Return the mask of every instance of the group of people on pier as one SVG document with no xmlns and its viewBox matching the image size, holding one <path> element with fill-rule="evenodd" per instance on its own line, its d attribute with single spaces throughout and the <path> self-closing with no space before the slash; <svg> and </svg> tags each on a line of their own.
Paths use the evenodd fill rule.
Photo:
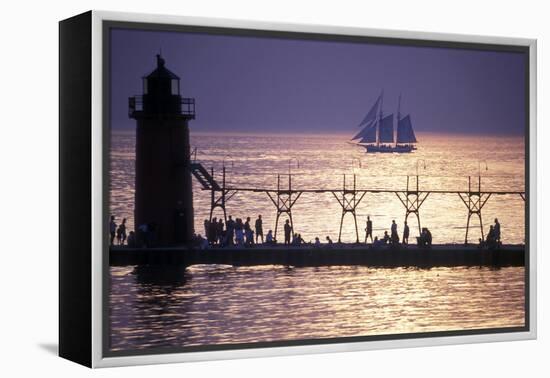
<svg viewBox="0 0 550 378">
<path fill-rule="evenodd" d="M 200 234 L 194 236 L 194 244 L 203 249 L 214 247 L 249 247 L 253 245 L 276 245 L 277 241 L 272 230 L 268 230 L 264 240 L 264 232 L 262 215 L 259 215 L 252 225 L 251 217 L 246 218 L 244 222 L 241 218 L 234 218 L 230 215 L 225 223 L 222 218 L 204 219 L 204 237 Z M 131 247 L 143 246 L 148 247 L 152 242 L 152 236 L 154 232 L 154 224 L 140 225 L 137 230 L 137 234 L 133 231 L 127 232 L 127 219 L 123 218 L 121 223 L 117 225 L 115 216 L 111 216 L 109 224 L 110 245 L 127 245 Z M 378 247 L 386 245 L 409 245 L 410 227 L 405 220 L 403 227 L 402 238 L 400 239 L 397 223 L 393 219 L 390 228 L 390 234 L 386 229 L 381 238 L 373 235 L 373 223 L 369 215 L 367 217 L 364 243 L 368 245 L 369 239 L 372 247 Z M 284 238 L 283 245 L 295 247 L 305 245 L 320 247 L 324 244 L 329 247 L 333 244 L 332 238 L 325 236 L 326 243 L 321 243 L 319 237 L 315 237 L 314 241 L 306 242 L 299 233 L 295 232 L 288 218 L 283 225 Z M 479 238 L 479 247 L 495 248 L 501 244 L 501 225 L 496 217 L 485 239 Z M 427 227 L 423 227 L 419 235 L 416 239 L 418 246 L 428 247 L 432 245 L 432 233 Z"/>
<path fill-rule="evenodd" d="M 489 249 L 493 249 L 501 245 L 501 234 L 500 223 L 496 217 L 494 220 L 494 225 L 490 225 L 489 231 L 485 239 L 479 239 L 479 247 L 488 247 Z"/>
<path fill-rule="evenodd" d="M 272 230 L 268 230 L 264 240 L 263 222 L 261 214 L 254 222 L 254 226 L 252 227 L 251 217 L 247 217 L 245 221 L 240 218 L 233 219 L 231 214 L 224 225 L 223 219 L 214 217 L 211 221 L 207 219 L 204 220 L 204 230 L 205 238 L 200 234 L 196 235 L 196 243 L 202 249 L 207 249 L 213 247 L 248 247 L 259 244 L 266 245 L 276 245 L 277 241 Z M 283 245 L 288 246 L 299 246 L 307 244 L 317 246 L 322 244 L 317 236 L 314 243 L 306 242 L 299 233 L 294 232 L 289 220 L 287 219 L 283 225 L 284 240 Z M 327 244 L 332 244 L 332 240 L 327 236 Z"/>
<path fill-rule="evenodd" d="M 204 237 L 200 234 L 196 236 L 197 244 L 203 249 L 214 247 L 247 247 L 260 244 L 271 245 L 277 244 L 272 230 L 269 230 L 264 241 L 263 224 L 262 216 L 259 214 L 252 227 L 251 217 L 247 217 L 245 221 L 240 218 L 233 219 L 230 214 L 226 223 L 222 219 L 218 219 L 214 217 L 211 221 L 207 219 L 204 220 Z M 403 245 L 409 245 L 410 228 L 405 220 L 401 240 L 399 236 L 397 223 L 393 219 L 390 228 L 390 233 L 384 231 L 383 237 L 373 236 L 373 224 L 369 215 L 367 218 L 365 232 L 365 244 L 368 244 L 369 238 L 371 243 L 375 247 L 386 245 L 400 245 L 400 240 Z M 319 248 L 322 244 L 319 237 L 315 237 L 314 241 L 307 242 L 302 238 L 301 234 L 294 231 L 289 219 L 286 219 L 283 228 L 284 239 L 283 240 L 283 246 L 293 246 L 312 245 Z M 421 246 L 430 246 L 432 243 L 432 235 L 428 227 L 423 227 L 421 233 L 417 238 L 417 244 Z M 329 235 L 325 237 L 326 243 L 324 244 L 330 247 L 333 243 Z"/>
<path fill-rule="evenodd" d="M 251 222 L 251 218 L 247 217 L 245 221 L 240 218 L 233 219 L 230 214 L 225 225 L 223 219 L 212 218 L 212 220 L 204 219 L 204 233 L 205 237 L 199 234 L 196 237 L 201 247 L 216 246 L 224 247 L 231 246 L 250 246 L 259 242 L 264 243 L 263 220 L 259 214 L 252 227 Z M 265 239 L 265 243 L 273 243 L 274 241 L 272 230 L 269 230 Z"/>
<path fill-rule="evenodd" d="M 378 238 L 378 236 L 373 237 L 373 224 L 369 215 L 367 218 L 365 232 L 365 244 L 367 244 L 369 237 L 373 246 L 376 247 L 384 245 L 400 245 L 400 240 L 397 223 L 393 219 L 390 228 L 390 234 L 385 230 L 382 238 Z M 431 246 L 432 242 L 432 235 L 430 231 L 427 227 L 423 227 L 421 233 L 417 238 L 417 244 L 420 246 Z M 410 228 L 405 220 L 401 241 L 403 245 L 409 245 Z"/>
<path fill-rule="evenodd" d="M 115 221 L 115 216 L 111 216 L 109 224 L 110 238 L 110 244 L 115 246 L 115 239 L 117 245 L 124 245 L 127 241 L 129 245 L 134 237 L 134 232 L 131 230 L 128 236 L 127 231 L 127 227 L 126 225 L 127 219 L 123 217 L 122 223 L 118 227 Z"/>
</svg>

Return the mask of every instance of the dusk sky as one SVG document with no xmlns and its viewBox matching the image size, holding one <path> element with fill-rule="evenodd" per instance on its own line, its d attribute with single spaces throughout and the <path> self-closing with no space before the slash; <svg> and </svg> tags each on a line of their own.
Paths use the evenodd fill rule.
<svg viewBox="0 0 550 378">
<path fill-rule="evenodd" d="M 111 34 L 111 95 L 113 129 L 135 129 L 135 121 L 128 118 L 128 97 L 142 93 L 141 78 L 156 67 L 155 55 L 161 50 L 167 67 L 181 78 L 181 92 L 183 97 L 195 97 L 197 118 L 189 124 L 192 132 L 209 131 L 299 132 L 310 133 L 347 133 L 351 136 L 382 90 L 385 94 L 383 110 L 385 114 L 396 113 L 398 95 L 402 94 L 401 115 L 410 113 L 415 131 L 479 134 L 522 134 L 524 130 L 524 56 L 519 53 L 379 45 L 363 43 L 335 42 L 257 37 L 227 36 L 174 32 L 137 31 L 116 29 Z"/>
</svg>

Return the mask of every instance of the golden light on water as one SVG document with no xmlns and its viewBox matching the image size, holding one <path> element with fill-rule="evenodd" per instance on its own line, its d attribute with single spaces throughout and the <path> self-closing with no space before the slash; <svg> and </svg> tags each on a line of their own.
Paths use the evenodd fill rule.
<svg viewBox="0 0 550 378">
<path fill-rule="evenodd" d="M 407 333 L 481 329 L 505 327 L 520 327 L 524 325 L 524 297 L 523 268 L 508 268 L 493 270 L 487 268 L 379 269 L 363 267 L 332 267 L 289 269 L 275 266 L 252 267 L 195 266 L 188 269 L 178 286 L 154 285 L 147 282 L 139 283 L 143 274 L 139 270 L 129 273 L 127 268 L 111 268 L 113 287 L 111 296 L 112 326 L 112 350 L 145 349 L 149 347 L 203 345 L 301 339 L 362 336 Z"/>
<path fill-rule="evenodd" d="M 522 137 L 498 138 L 419 134 L 420 143 L 417 151 L 409 154 L 366 154 L 363 148 L 346 143 L 346 136 L 293 135 L 265 136 L 192 134 L 192 145 L 198 148 L 197 158 L 206 168 L 214 167 L 216 178 L 221 182 L 221 169 L 225 164 L 227 172 L 227 185 L 231 187 L 273 189 L 277 188 L 277 175 L 281 174 L 281 187 L 287 188 L 289 167 L 291 172 L 293 189 L 342 189 L 344 173 L 350 188 L 356 173 L 357 188 L 393 190 L 405 190 L 409 174 L 411 188 L 415 188 L 418 171 L 420 190 L 468 191 L 468 176 L 472 176 L 472 189 L 477 188 L 477 175 L 481 174 L 483 191 L 524 191 L 524 142 Z M 337 239 L 342 208 L 330 193 L 303 193 L 292 210 L 295 228 L 306 241 L 329 235 L 333 240 Z M 420 209 L 421 223 L 432 231 L 435 243 L 463 243 L 468 210 L 456 194 L 430 194 Z M 133 179 L 134 140 L 132 134 L 113 134 L 111 210 L 119 219 L 127 217 L 131 228 L 133 224 Z M 513 244 L 524 243 L 524 225 L 525 203 L 519 195 L 491 196 L 482 212 L 485 232 L 496 217 L 500 220 L 504 242 Z M 358 207 L 358 221 L 360 240 L 364 240 L 364 231 L 367 214 L 373 221 L 375 234 L 382 235 L 384 230 L 389 230 L 392 219 L 396 220 L 402 233 L 405 209 L 394 193 L 367 193 Z M 262 214 L 265 230 L 274 229 L 276 210 L 266 194 L 240 191 L 227 204 L 228 215 L 243 218 L 249 216 L 253 219 Z M 201 190 L 199 183 L 194 181 L 195 232 L 203 234 L 203 220 L 210 217 L 210 192 Z M 348 214 L 344 220 L 342 241 L 355 242 L 355 229 L 352 217 Z M 477 218 L 472 218 L 471 240 L 475 241 L 480 235 Z M 409 217 L 412 238 L 418 231 L 416 219 Z M 217 208 L 214 216 L 222 216 Z"/>
<path fill-rule="evenodd" d="M 152 273 L 141 267 L 111 268 L 111 350 L 142 349 L 171 346 L 185 346 L 442 331 L 465 330 L 523 326 L 525 317 L 525 270 L 521 267 L 494 269 L 485 268 L 379 269 L 340 266 L 317 268 L 195 266 L 188 268 Z M 192 133 L 192 145 L 198 148 L 197 159 L 207 168 L 214 167 L 218 178 L 224 164 L 229 187 L 275 189 L 279 173 L 282 187 L 286 185 L 290 168 L 293 189 L 342 189 L 344 173 L 350 185 L 356 173 L 357 189 L 405 190 L 408 174 L 414 188 L 418 170 L 420 190 L 468 191 L 468 176 L 472 176 L 474 186 L 480 173 L 483 191 L 524 191 L 524 138 L 434 135 L 418 133 L 419 149 L 412 154 L 366 154 L 362 148 L 347 144 L 345 136 L 295 135 L 217 135 Z M 110 210 L 119 219 L 128 217 L 128 227 L 133 229 L 134 163 L 134 136 L 130 132 L 112 135 Z M 307 241 L 328 235 L 337 240 L 342 209 L 331 193 L 303 193 L 293 209 L 295 230 Z M 464 243 L 467 210 L 457 194 L 434 194 L 427 198 L 420 210 L 422 226 L 430 227 L 435 243 Z M 519 195 L 491 196 L 482 211 L 485 232 L 495 217 L 501 222 L 503 243 L 523 244 L 525 235 L 525 203 Z M 366 217 L 370 216 L 374 224 L 374 234 L 381 236 L 395 218 L 402 233 L 405 208 L 394 193 L 367 193 L 358 207 L 357 217 L 360 238 L 363 242 Z M 240 191 L 227 204 L 228 216 L 254 219 L 262 213 L 265 231 L 274 228 L 276 209 L 265 193 Z M 203 234 L 203 220 L 210 216 L 210 194 L 194 182 L 195 231 Z M 349 242 L 356 241 L 353 219 L 348 213 L 344 221 L 342 240 Z M 415 219 L 410 216 L 411 241 L 418 232 Z M 480 232 L 475 226 L 471 231 L 471 240 L 476 241 Z"/>
</svg>

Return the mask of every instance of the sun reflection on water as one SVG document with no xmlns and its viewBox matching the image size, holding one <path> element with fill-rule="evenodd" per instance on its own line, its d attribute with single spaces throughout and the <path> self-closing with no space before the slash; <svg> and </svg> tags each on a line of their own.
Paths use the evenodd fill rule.
<svg viewBox="0 0 550 378">
<path fill-rule="evenodd" d="M 350 185 L 355 172 L 357 188 L 405 190 L 409 174 L 411 189 L 415 188 L 418 167 L 420 190 L 468 190 L 468 176 L 472 176 L 472 189 L 477 188 L 477 176 L 481 173 L 483 191 L 524 191 L 524 140 L 520 137 L 472 137 L 429 134 L 419 134 L 418 150 L 410 154 L 366 154 L 363 148 L 347 144 L 344 136 L 281 135 L 277 136 L 249 135 L 220 135 L 192 133 L 191 143 L 198 149 L 197 159 L 207 167 L 214 167 L 219 180 L 222 165 L 226 165 L 228 186 L 276 189 L 277 174 L 281 174 L 281 187 L 288 186 L 289 160 L 293 189 L 342 189 L 344 173 Z M 133 228 L 134 164 L 134 151 L 135 141 L 133 133 L 114 133 L 112 139 L 111 192 L 110 209 L 119 218 L 129 218 L 129 228 Z M 294 228 L 308 241 L 330 235 L 333 240 L 337 239 L 342 208 L 330 193 L 304 193 L 293 208 Z M 431 194 L 420 208 L 421 225 L 431 228 L 435 243 L 460 243 L 464 241 L 467 210 L 457 194 Z M 492 196 L 482 211 L 485 232 L 496 216 L 501 224 L 503 242 L 513 244 L 524 243 L 525 203 L 519 195 Z M 365 218 L 370 214 L 374 227 L 374 234 L 382 235 L 394 218 L 402 231 L 405 209 L 394 193 L 367 193 L 357 211 L 360 239 L 364 239 Z M 235 217 L 255 217 L 262 213 L 265 229 L 274 228 L 276 210 L 265 193 L 238 192 L 227 204 L 227 212 Z M 194 181 L 195 232 L 203 233 L 203 220 L 209 218 L 210 204 L 210 192 L 201 190 L 199 183 Z M 352 218 L 348 216 L 344 221 L 342 241 L 355 241 L 355 230 Z M 480 234 L 477 219 L 473 220 L 472 240 L 477 240 Z M 409 217 L 412 238 L 418 233 L 417 221 Z M 480 170 L 480 162 L 486 163 L 488 170 Z M 217 210 L 214 216 L 221 216 Z"/>
<path fill-rule="evenodd" d="M 141 349 L 152 347 L 183 346 L 355 336 L 524 326 L 524 299 L 523 268 L 508 268 L 493 270 L 488 268 L 378 269 L 358 267 L 287 268 L 276 266 L 255 267 L 193 266 L 171 282 L 166 281 L 164 271 L 155 273 L 162 276 L 163 283 L 155 283 L 154 272 L 146 272 L 147 268 L 111 268 L 111 317 L 112 323 L 111 344 L 112 350 Z"/>
<path fill-rule="evenodd" d="M 142 267 L 112 267 L 110 295 L 111 343 L 112 350 L 318 338 L 524 326 L 524 268 L 508 268 L 493 270 L 487 268 L 375 269 L 364 267 L 332 267 L 314 268 L 195 266 L 185 271 L 179 268 L 164 269 L 160 272 Z M 207 167 L 214 166 L 218 172 L 224 163 L 228 170 L 228 182 L 230 186 L 276 188 L 276 175 L 281 173 L 282 185 L 286 185 L 290 163 L 293 187 L 299 189 L 341 188 L 344 173 L 351 184 L 353 172 L 357 175 L 357 188 L 401 190 L 406 189 L 406 176 L 420 174 L 419 188 L 434 190 L 468 190 L 468 176 L 476 177 L 481 172 L 484 190 L 524 191 L 524 142 L 522 138 L 503 138 L 462 137 L 419 133 L 419 150 L 410 154 L 365 154 L 361 148 L 347 144 L 345 136 L 317 136 L 213 135 L 192 133 L 192 145 L 198 148 L 198 159 Z M 112 136 L 111 192 L 110 209 L 118 218 L 128 218 L 128 228 L 133 229 L 134 165 L 134 134 L 117 133 Z M 293 209 L 294 226 L 306 241 L 329 235 L 336 240 L 342 209 L 329 193 L 319 194 L 307 193 L 302 195 Z M 464 239 L 467 210 L 456 194 L 434 194 L 427 199 L 420 209 L 422 225 L 431 228 L 435 243 L 461 243 Z M 502 238 L 505 243 L 523 243 L 525 204 L 519 195 L 492 196 L 482 211 L 486 229 L 496 216 L 502 225 Z M 405 210 L 394 193 L 368 193 L 358 207 L 359 237 L 363 241 L 366 216 L 370 216 L 374 224 L 374 235 L 381 235 L 395 218 L 401 233 Z M 240 192 L 228 202 L 228 214 L 239 217 L 263 215 L 265 231 L 274 227 L 275 208 L 264 193 Z M 194 182 L 195 230 L 200 233 L 210 210 L 209 193 L 201 190 L 198 183 Z M 356 232 L 350 216 L 344 220 L 343 241 L 354 241 Z M 411 238 L 417 234 L 416 221 L 410 219 Z M 480 172 L 480 161 L 486 162 L 488 170 Z M 479 238 L 479 229 L 472 229 L 472 238 Z"/>
</svg>

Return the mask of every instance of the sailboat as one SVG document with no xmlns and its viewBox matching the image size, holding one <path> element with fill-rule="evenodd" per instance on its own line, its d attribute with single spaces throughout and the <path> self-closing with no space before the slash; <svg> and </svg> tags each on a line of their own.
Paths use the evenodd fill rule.
<svg viewBox="0 0 550 378">
<path fill-rule="evenodd" d="M 410 114 L 402 118 L 400 113 L 401 95 L 399 97 L 397 113 L 397 131 L 394 139 L 394 117 L 393 113 L 386 116 L 383 115 L 382 107 L 383 105 L 383 91 L 367 114 L 359 125 L 362 129 L 351 139 L 357 144 L 365 147 L 367 153 L 376 152 L 409 153 L 416 149 L 417 140 L 412 125 Z"/>
</svg>

